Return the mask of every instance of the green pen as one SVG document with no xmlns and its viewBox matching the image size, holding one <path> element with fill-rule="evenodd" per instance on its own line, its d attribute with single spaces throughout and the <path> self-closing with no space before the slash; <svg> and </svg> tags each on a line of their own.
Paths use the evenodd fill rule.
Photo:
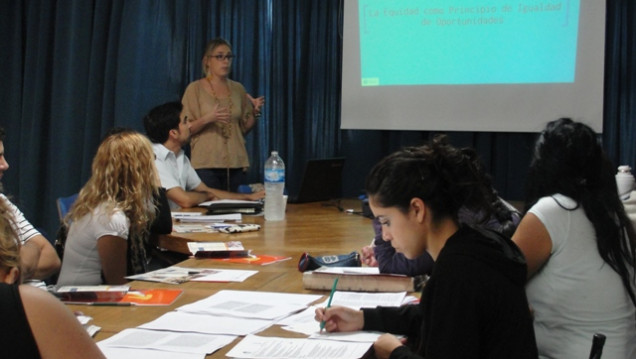
<svg viewBox="0 0 636 359">
<path fill-rule="evenodd" d="M 333 284 L 330 295 L 328 301 L 325 311 L 326 313 L 326 309 L 328 309 L 331 305 L 332 300 L 336 289 L 339 277 L 336 277 Z M 326 324 L 324 320 L 320 322 L 320 331 L 322 331 L 324 329 L 325 325 Z"/>
</svg>

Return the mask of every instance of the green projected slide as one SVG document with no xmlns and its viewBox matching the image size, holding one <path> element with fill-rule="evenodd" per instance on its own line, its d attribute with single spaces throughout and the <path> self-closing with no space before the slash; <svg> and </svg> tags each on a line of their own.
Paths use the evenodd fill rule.
<svg viewBox="0 0 636 359">
<path fill-rule="evenodd" d="M 575 81 L 578 30 L 579 24 L 580 0 L 544 1 L 529 0 L 515 1 L 481 1 L 478 6 L 474 0 L 410 0 L 398 1 L 376 0 L 359 0 L 359 18 L 361 86 L 410 85 L 517 84 L 530 83 L 571 83 Z"/>
</svg>

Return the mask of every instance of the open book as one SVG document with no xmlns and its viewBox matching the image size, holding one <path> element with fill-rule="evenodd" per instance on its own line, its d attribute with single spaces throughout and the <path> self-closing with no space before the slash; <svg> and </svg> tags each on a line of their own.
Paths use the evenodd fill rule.
<svg viewBox="0 0 636 359">
<path fill-rule="evenodd" d="M 126 277 L 127 279 L 143 281 L 157 282 L 173 284 L 180 284 L 188 281 L 209 282 L 241 282 L 258 272 L 256 271 L 225 269 L 199 268 L 191 268 L 175 266 L 171 266 L 153 271 Z"/>
<path fill-rule="evenodd" d="M 248 257 L 250 254 L 250 250 L 245 250 L 245 249 L 240 241 L 229 241 L 225 242 L 189 242 L 187 243 L 189 251 L 197 258 L 225 258 Z"/>
</svg>

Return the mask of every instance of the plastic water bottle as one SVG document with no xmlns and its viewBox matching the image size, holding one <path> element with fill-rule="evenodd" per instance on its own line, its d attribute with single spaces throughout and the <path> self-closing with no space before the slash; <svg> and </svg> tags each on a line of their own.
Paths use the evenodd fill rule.
<svg viewBox="0 0 636 359">
<path fill-rule="evenodd" d="M 265 220 L 272 221 L 279 221 L 284 219 L 285 215 L 284 191 L 285 183 L 285 165 L 281 157 L 279 156 L 277 151 L 272 151 L 270 156 L 265 163 L 264 176 L 265 192 L 265 205 L 264 212 Z"/>
<path fill-rule="evenodd" d="M 631 172 L 631 167 L 627 165 L 622 165 L 618 167 L 618 171 L 616 175 L 616 180 L 618 189 L 618 193 L 621 200 L 626 200 L 630 198 L 631 191 L 634 187 L 635 179 Z"/>
</svg>

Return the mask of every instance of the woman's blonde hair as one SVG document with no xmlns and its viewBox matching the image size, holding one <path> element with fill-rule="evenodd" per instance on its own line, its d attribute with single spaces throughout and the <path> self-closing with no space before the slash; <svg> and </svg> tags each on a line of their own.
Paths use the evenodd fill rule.
<svg viewBox="0 0 636 359">
<path fill-rule="evenodd" d="M 20 269 L 20 258 L 19 254 L 21 245 L 17 234 L 15 230 L 15 223 L 13 213 L 8 205 L 7 200 L 3 199 L 0 199 L 0 269 L 4 270 L 8 270 L 14 267 Z"/>
<path fill-rule="evenodd" d="M 105 204 L 107 213 L 113 213 L 117 209 L 123 211 L 130 222 L 129 234 L 131 238 L 142 237 L 156 216 L 156 206 L 153 200 L 154 196 L 158 191 L 159 185 L 158 177 L 154 163 L 154 154 L 149 140 L 142 134 L 129 130 L 113 134 L 104 139 L 100 145 L 93 160 L 91 177 L 79 193 L 78 198 L 73 205 L 66 218 L 67 223 L 78 219 L 90 213 L 99 205 Z"/>
</svg>

